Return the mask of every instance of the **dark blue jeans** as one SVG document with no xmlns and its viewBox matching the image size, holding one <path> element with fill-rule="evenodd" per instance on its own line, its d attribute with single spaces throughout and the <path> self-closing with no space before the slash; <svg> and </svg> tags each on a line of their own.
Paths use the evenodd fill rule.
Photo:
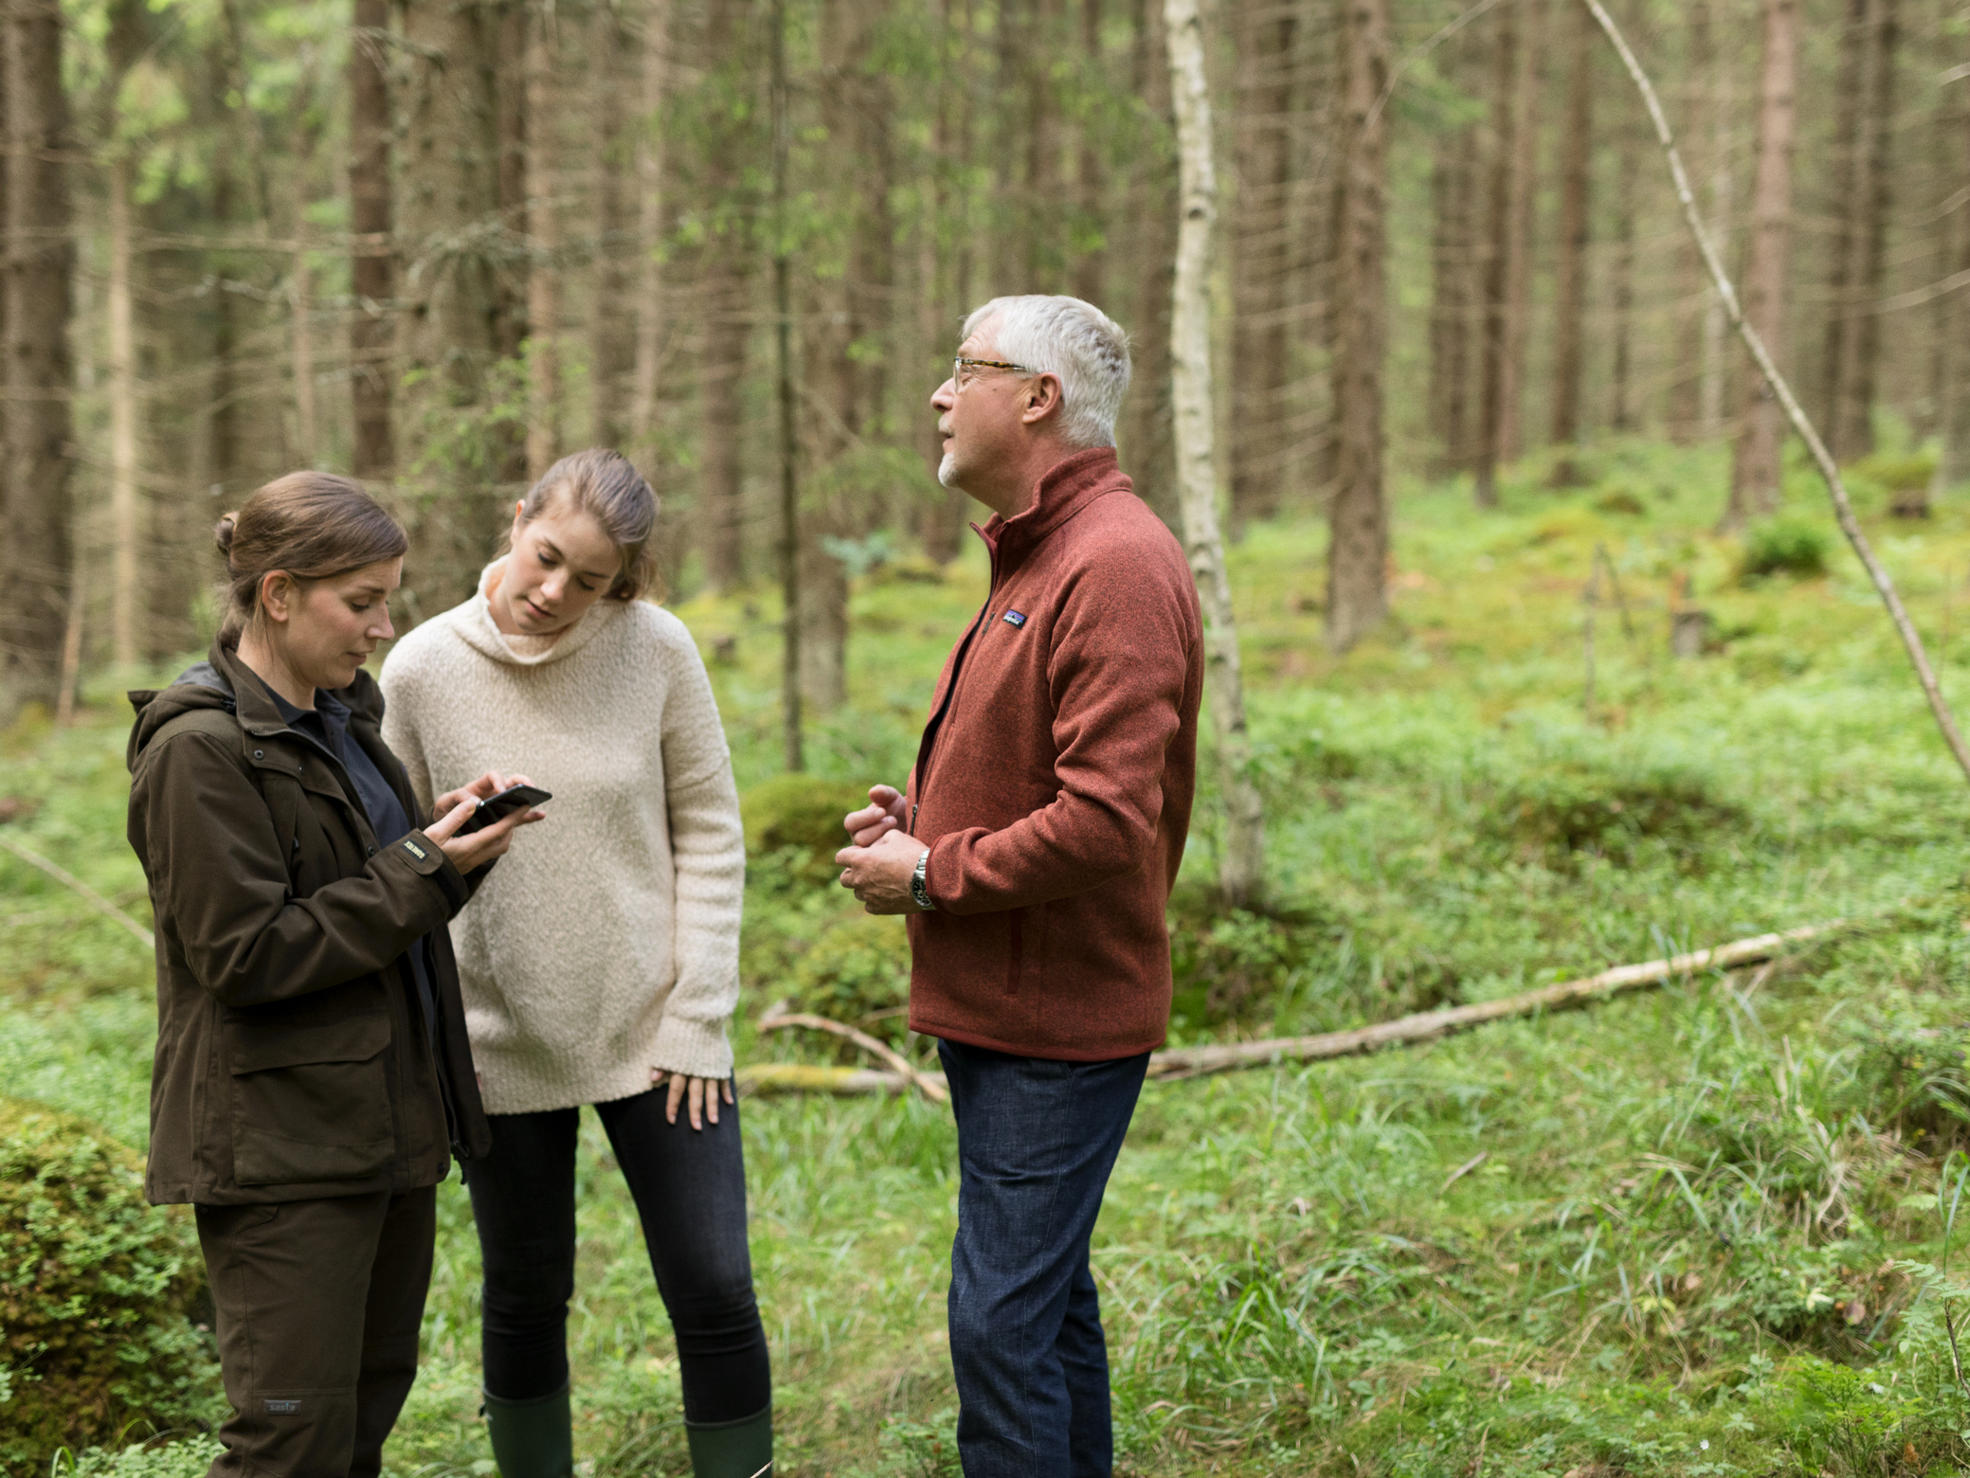
<svg viewBox="0 0 1970 1478">
<path fill-rule="evenodd" d="M 770 1405 L 769 1350 L 753 1292 L 747 1237 L 745 1185 L 737 1107 L 721 1104 L 720 1123 L 693 1130 L 682 1107 L 674 1126 L 663 1117 L 668 1088 L 595 1106 L 635 1201 L 656 1280 L 676 1337 L 686 1420 L 711 1425 L 751 1417 Z M 578 1109 L 489 1116 L 494 1144 L 489 1157 L 472 1162 L 467 1180 L 484 1262 L 482 1355 L 486 1391 L 508 1400 L 527 1400 L 557 1391 L 569 1381 L 564 1329 L 576 1258 L 575 1185 Z"/>
<path fill-rule="evenodd" d="M 949 1301 L 950 1349 L 960 1402 L 958 1446 L 966 1478 L 1090 1478 L 1111 1473 L 1113 1450 L 1106 1350 L 1088 1255 L 1092 1228 L 1145 1076 L 1148 1055 L 1085 1064 L 1017 1056 L 943 1040 L 939 1045 L 957 1123 L 961 1179 Z"/>
</svg>

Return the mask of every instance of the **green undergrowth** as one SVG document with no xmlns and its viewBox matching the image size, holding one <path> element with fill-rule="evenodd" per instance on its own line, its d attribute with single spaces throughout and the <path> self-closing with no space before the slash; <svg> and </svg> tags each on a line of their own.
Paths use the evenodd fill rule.
<svg viewBox="0 0 1970 1478">
<path fill-rule="evenodd" d="M 1327 1031 L 1511 992 L 1776 928 L 1846 919 L 1847 927 L 1775 961 L 1373 1057 L 1149 1084 L 1114 1178 L 1093 1254 L 1110 1336 L 1123 1474 L 1912 1476 L 1970 1469 L 1970 1403 L 1949 1352 L 1966 1312 L 1962 1204 L 1952 1200 L 1970 1145 L 1970 923 L 1962 841 L 1970 796 L 1938 739 L 1890 626 L 1800 468 L 1778 519 L 1733 538 L 1713 533 L 1727 469 L 1722 450 L 1619 442 L 1576 456 L 1586 486 L 1557 495 L 1542 462 L 1515 469 L 1500 512 L 1477 513 L 1466 486 L 1405 487 L 1397 499 L 1391 623 L 1342 658 L 1321 642 L 1324 531 L 1311 519 L 1255 527 L 1233 555 L 1257 781 L 1267 807 L 1268 896 L 1232 910 L 1216 894 L 1216 761 L 1207 744 L 1189 853 L 1172 910 L 1177 1044 Z M 749 1100 L 743 1103 L 755 1262 L 774 1361 L 786 1474 L 955 1475 L 943 1301 L 955 1186 L 949 1113 L 923 1101 Z M 746 804 L 750 851 L 740 1060 L 855 1061 L 836 1040 L 753 1026 L 776 1003 L 854 1023 L 930 1063 L 899 1017 L 908 978 L 900 923 L 867 917 L 833 883 L 833 827 L 873 782 L 902 783 L 938 666 L 984 590 L 976 549 L 945 570 L 879 565 L 856 583 L 850 704 L 809 724 L 811 781 L 781 778 L 775 595 L 765 588 L 680 607 L 709 656 Z M 0 851 L 0 1050 L 11 1094 L 60 1106 L 140 1148 L 151 1028 L 147 952 L 53 880 Z M 584 1473 L 684 1473 L 676 1362 L 622 1181 L 592 1120 L 582 1130 L 580 1291 L 569 1322 Z M 16 818 L 0 826 L 141 919 L 143 883 L 122 842 L 122 720 L 108 692 L 90 692 L 84 721 L 62 734 L 32 718 L 0 738 Z M 463 1192 L 445 1187 L 423 1371 L 387 1457 L 393 1473 L 486 1474 L 477 1424 L 477 1254 Z M 1941 495 L 1923 520 L 1891 517 L 1906 448 L 1853 478 L 1859 508 L 1953 697 L 1970 690 L 1970 499 Z M 42 1459 L 78 1473 L 193 1474 L 210 1454 L 188 1421 L 122 1457 L 105 1447 Z M 1672 655 L 1671 611 L 1707 613 L 1704 653 Z"/>
</svg>

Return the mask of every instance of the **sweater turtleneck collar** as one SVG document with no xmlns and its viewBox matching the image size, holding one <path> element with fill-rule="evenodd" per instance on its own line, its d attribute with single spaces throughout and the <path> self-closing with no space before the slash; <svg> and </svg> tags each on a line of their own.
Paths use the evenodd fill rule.
<svg viewBox="0 0 1970 1478">
<path fill-rule="evenodd" d="M 603 630 L 623 618 L 625 602 L 604 599 L 596 602 L 575 625 L 552 639 L 522 635 L 509 635 L 499 629 L 492 615 L 491 598 L 497 591 L 506 569 L 507 557 L 502 556 L 484 569 L 475 596 L 459 609 L 458 630 L 469 646 L 494 660 L 516 666 L 541 666 L 570 657 Z"/>
</svg>

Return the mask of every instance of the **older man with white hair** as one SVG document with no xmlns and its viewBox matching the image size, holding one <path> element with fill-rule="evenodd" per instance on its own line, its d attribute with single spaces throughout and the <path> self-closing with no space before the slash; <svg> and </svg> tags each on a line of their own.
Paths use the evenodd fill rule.
<svg viewBox="0 0 1970 1478">
<path fill-rule="evenodd" d="M 937 1037 L 956 1112 L 961 1179 L 949 1301 L 951 1355 L 961 1404 L 957 1440 L 967 1476 L 1108 1474 L 1113 1466 L 1107 1360 L 1088 1254 L 1092 1230 L 1153 1049 L 1165 1038 L 1173 984 L 1164 909 L 1182 857 L 1194 790 L 1196 727 L 1203 675 L 1201 623 L 1193 581 L 1175 538 L 1135 494 L 1117 462 L 1112 428 L 1131 374 L 1126 335 L 1099 309 L 1069 296 L 996 298 L 969 315 L 951 375 L 930 398 L 944 442 L 939 477 L 994 512 L 980 533 L 991 554 L 991 586 L 983 607 L 947 660 L 906 788 L 872 787 L 869 806 L 848 816 L 841 880 L 871 912 L 909 914 L 912 1029 Z"/>
</svg>

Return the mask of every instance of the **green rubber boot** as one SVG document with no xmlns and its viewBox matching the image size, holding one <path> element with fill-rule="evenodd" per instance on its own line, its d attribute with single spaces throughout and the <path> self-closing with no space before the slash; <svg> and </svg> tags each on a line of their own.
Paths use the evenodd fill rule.
<svg viewBox="0 0 1970 1478">
<path fill-rule="evenodd" d="M 502 1478 L 572 1478 L 573 1469 L 570 1394 L 567 1385 L 546 1396 L 520 1401 L 508 1401 L 485 1392 L 483 1407 L 495 1460 Z"/>
<path fill-rule="evenodd" d="M 727 1423 L 707 1424 L 686 1423 L 687 1440 L 694 1478 L 770 1478 L 772 1471 L 772 1411 L 770 1405 L 754 1416 Z"/>
</svg>

